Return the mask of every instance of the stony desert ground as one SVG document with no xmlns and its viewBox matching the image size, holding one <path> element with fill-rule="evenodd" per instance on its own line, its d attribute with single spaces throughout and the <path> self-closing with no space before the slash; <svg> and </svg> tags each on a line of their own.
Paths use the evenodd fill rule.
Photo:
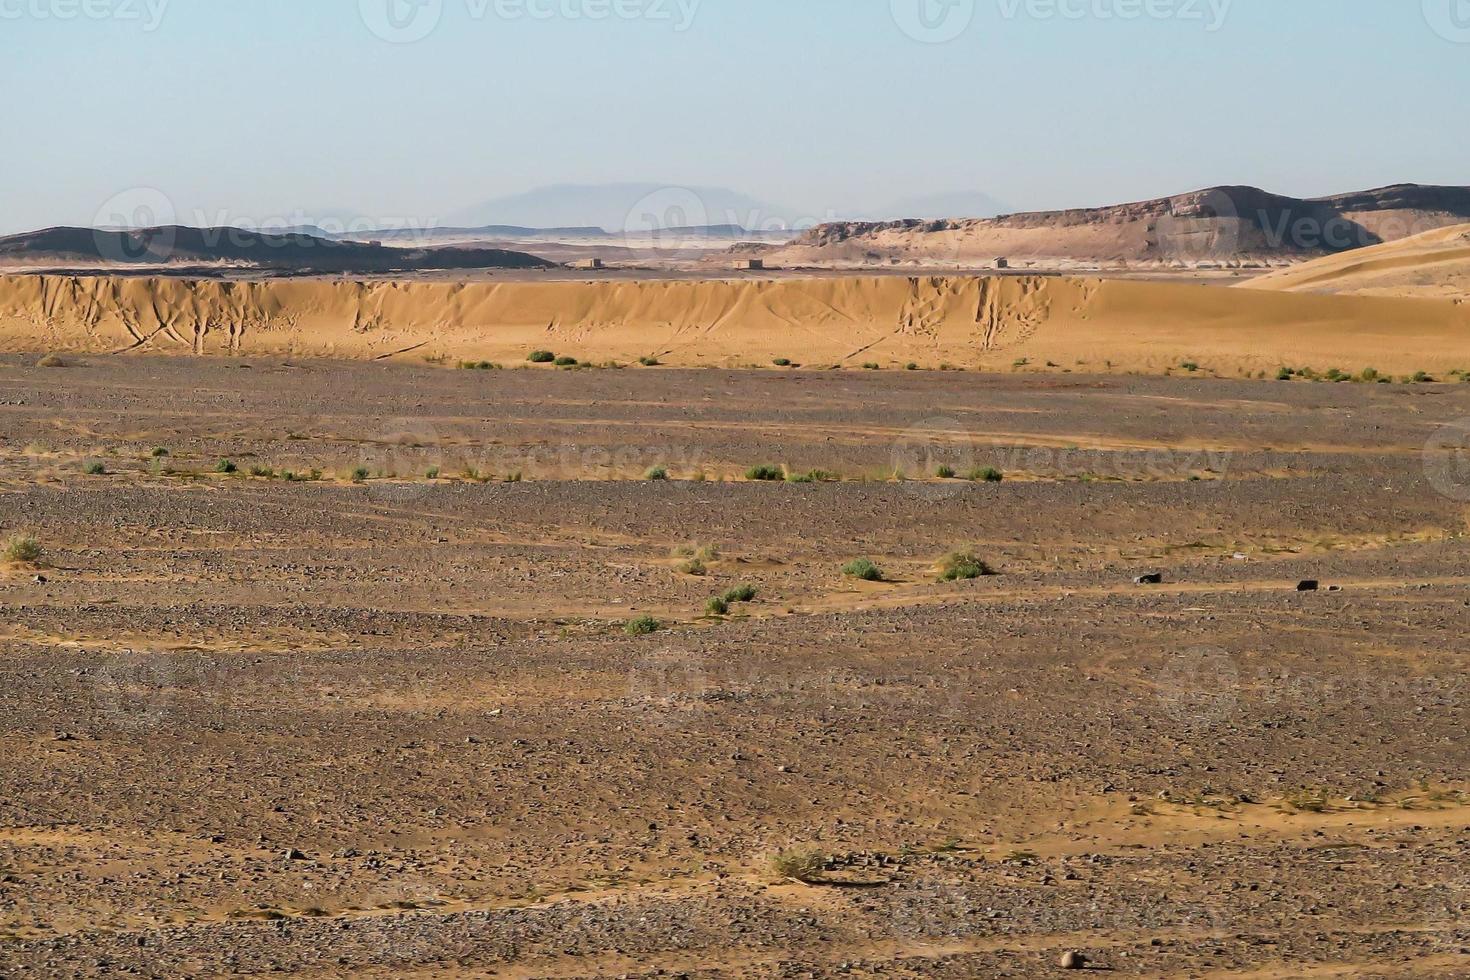
<svg viewBox="0 0 1470 980">
<path fill-rule="evenodd" d="M 1063 976 L 1062 959 L 1125 977 L 1470 977 L 1470 753 L 1465 744 L 1470 581 L 1470 385 L 1326 383 L 945 371 L 460 370 L 424 365 L 255 358 L 67 357 L 62 368 L 0 356 L 0 539 L 22 542 L 0 574 L 0 975 L 668 977 Z M 940 582 L 942 558 L 968 551 L 995 574 Z M 812 482 L 746 479 L 761 464 L 811 476 Z M 755 593 L 710 616 L 708 600 L 745 584 Z M 843 574 L 860 557 L 882 570 L 878 582 Z"/>
</svg>

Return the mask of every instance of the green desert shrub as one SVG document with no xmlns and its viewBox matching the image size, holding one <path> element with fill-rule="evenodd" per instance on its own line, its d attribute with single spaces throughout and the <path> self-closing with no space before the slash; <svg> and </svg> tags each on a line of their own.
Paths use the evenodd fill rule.
<svg viewBox="0 0 1470 980">
<path fill-rule="evenodd" d="M 953 479 L 957 473 L 950 465 L 940 465 L 936 470 L 936 476 L 941 479 Z"/>
<path fill-rule="evenodd" d="M 532 352 L 527 358 L 529 362 L 539 364 L 552 363 L 556 360 L 556 356 L 553 352 L 544 350 L 538 350 Z"/>
<path fill-rule="evenodd" d="M 746 470 L 745 479 L 752 481 L 759 481 L 770 482 L 781 481 L 785 479 L 785 472 L 781 467 L 772 465 L 759 465 Z"/>
<path fill-rule="evenodd" d="M 653 367 L 660 366 L 660 362 L 658 358 L 653 356 L 640 357 L 639 362 L 641 366 L 648 367 Z"/>
<path fill-rule="evenodd" d="M 743 584 L 732 588 L 723 593 L 720 598 L 728 604 L 732 604 L 752 601 L 758 596 L 758 590 L 753 585 Z"/>
<path fill-rule="evenodd" d="M 667 481 L 669 477 L 667 468 L 663 466 L 654 466 L 645 473 L 645 479 L 652 481 Z"/>
<path fill-rule="evenodd" d="M 781 367 L 791 367 L 793 362 L 788 358 L 780 357 L 774 359 L 772 363 L 776 366 Z"/>
<path fill-rule="evenodd" d="M 657 632 L 662 628 L 662 623 L 651 616 L 644 615 L 635 618 L 627 622 L 623 628 L 626 635 L 636 637 L 650 635 Z"/>
<path fill-rule="evenodd" d="M 948 582 L 974 579 L 993 574 L 993 569 L 985 562 L 969 552 L 954 552 L 942 559 L 939 565 L 939 580 Z"/>
<path fill-rule="evenodd" d="M 38 561 L 43 553 L 43 549 L 37 539 L 28 535 L 17 535 L 10 538 L 5 544 L 4 553 L 6 559 L 13 562 L 22 562 L 26 563 Z"/>
<path fill-rule="evenodd" d="M 222 474 L 235 474 L 238 470 L 237 464 L 227 459 L 220 459 L 215 466 L 215 472 Z"/>
<path fill-rule="evenodd" d="M 709 599 L 706 603 L 705 608 L 706 614 L 713 616 L 723 616 L 728 614 L 729 610 L 729 604 L 723 597 L 717 596 Z"/>
<path fill-rule="evenodd" d="M 83 472 L 87 475 L 105 475 L 107 471 L 105 465 L 99 461 L 92 461 L 85 464 Z"/>
<path fill-rule="evenodd" d="M 859 558 L 851 561 L 844 565 L 842 571 L 845 576 L 871 582 L 881 581 L 884 577 L 881 570 L 872 560 L 865 558 Z"/>
<path fill-rule="evenodd" d="M 998 483 L 1004 481 L 1004 474 L 999 469 L 992 467 L 980 467 L 969 472 L 968 477 L 971 481 L 976 482 Z"/>
<path fill-rule="evenodd" d="M 553 364 L 558 367 L 573 367 L 578 366 L 579 362 L 576 358 L 568 356 L 555 357 Z"/>
</svg>

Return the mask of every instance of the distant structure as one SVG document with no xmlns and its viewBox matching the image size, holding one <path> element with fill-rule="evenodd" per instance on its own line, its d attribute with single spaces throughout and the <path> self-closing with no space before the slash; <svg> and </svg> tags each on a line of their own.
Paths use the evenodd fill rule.
<svg viewBox="0 0 1470 980">
<path fill-rule="evenodd" d="M 604 261 L 600 258 L 589 258 L 574 263 L 574 267 L 578 269 L 593 270 L 603 270 L 605 267 Z"/>
<path fill-rule="evenodd" d="M 758 271 L 766 270 L 766 264 L 764 259 L 758 258 L 741 259 L 736 264 L 736 268 L 741 270 Z"/>
<path fill-rule="evenodd" d="M 1009 268 L 1010 264 L 1008 258 L 1004 257 L 997 257 L 994 261 L 994 268 L 998 270 L 1004 270 Z"/>
</svg>

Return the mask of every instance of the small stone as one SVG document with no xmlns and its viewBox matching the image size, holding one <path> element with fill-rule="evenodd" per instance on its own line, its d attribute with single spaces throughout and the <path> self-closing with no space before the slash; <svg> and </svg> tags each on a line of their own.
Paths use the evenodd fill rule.
<svg viewBox="0 0 1470 980">
<path fill-rule="evenodd" d="M 1163 580 L 1163 574 L 1156 572 L 1142 575 L 1135 577 L 1134 584 L 1139 586 L 1146 585 L 1153 585 L 1162 584 Z"/>
<path fill-rule="evenodd" d="M 288 861 L 301 861 L 306 860 L 306 855 L 298 849 L 290 848 L 284 852 L 284 859 Z"/>
<path fill-rule="evenodd" d="M 1316 580 L 1304 580 L 1297 585 L 1297 592 L 1315 592 L 1319 590 L 1321 584 Z"/>
<path fill-rule="evenodd" d="M 1080 970 L 1086 968 L 1089 961 L 1085 955 L 1077 951 L 1068 951 L 1062 955 L 1059 962 L 1060 968 L 1068 970 Z"/>
</svg>

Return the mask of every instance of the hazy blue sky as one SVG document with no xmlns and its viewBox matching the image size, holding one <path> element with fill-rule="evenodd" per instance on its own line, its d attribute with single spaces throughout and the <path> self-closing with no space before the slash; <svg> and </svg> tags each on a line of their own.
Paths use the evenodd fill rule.
<svg viewBox="0 0 1470 980">
<path fill-rule="evenodd" d="M 341 212 L 429 220 L 490 198 L 557 182 L 643 181 L 725 186 L 817 216 L 941 192 L 982 191 L 1023 209 L 1111 203 L 1225 183 L 1252 183 L 1285 193 L 1315 195 L 1397 182 L 1470 183 L 1466 96 L 1470 89 L 1470 0 L 0 0 L 0 133 L 0 231 L 88 222 L 116 195 L 156 187 L 186 216 L 203 211 L 246 221 Z"/>
</svg>

